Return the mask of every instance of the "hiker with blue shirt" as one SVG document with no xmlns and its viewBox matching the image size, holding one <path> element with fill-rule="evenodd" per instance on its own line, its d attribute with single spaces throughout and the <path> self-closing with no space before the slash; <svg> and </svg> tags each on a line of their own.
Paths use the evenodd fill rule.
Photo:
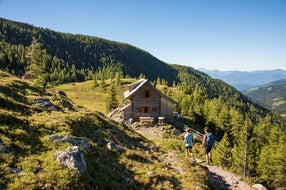
<svg viewBox="0 0 286 190">
<path fill-rule="evenodd" d="M 205 149 L 206 164 L 210 165 L 212 161 L 212 157 L 211 152 L 212 148 L 214 145 L 214 137 L 212 133 L 210 131 L 208 127 L 206 127 L 204 128 L 205 136 L 204 134 L 202 143 Z"/>
<path fill-rule="evenodd" d="M 190 133 L 190 128 L 186 128 L 186 134 L 184 135 L 184 139 L 183 143 L 186 149 L 186 157 L 189 157 L 190 155 L 192 156 L 194 161 L 195 161 L 194 154 L 193 156 L 192 149 L 194 141 L 194 139 L 192 133 Z"/>
</svg>

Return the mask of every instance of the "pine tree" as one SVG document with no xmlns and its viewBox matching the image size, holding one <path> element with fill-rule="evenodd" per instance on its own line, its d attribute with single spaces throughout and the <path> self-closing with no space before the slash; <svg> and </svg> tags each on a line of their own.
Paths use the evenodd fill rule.
<svg viewBox="0 0 286 190">
<path fill-rule="evenodd" d="M 119 104 L 117 98 L 116 89 L 114 83 L 112 83 L 110 89 L 109 94 L 108 92 L 109 96 L 107 97 L 106 104 L 106 109 L 108 112 L 112 110 L 117 108 Z"/>
<path fill-rule="evenodd" d="M 27 74 L 26 72 L 26 77 L 33 79 L 36 79 L 40 77 L 40 76 L 44 71 L 45 65 L 44 65 L 45 63 L 43 62 L 44 54 L 46 54 L 46 51 L 42 49 L 42 44 L 38 42 L 34 37 L 31 45 L 29 53 L 28 52 L 27 58 L 29 61 L 29 66 Z"/>
<path fill-rule="evenodd" d="M 27 56 L 28 62 L 29 63 L 28 70 L 25 74 L 26 77 L 32 79 L 34 79 L 36 83 L 41 85 L 44 89 L 45 88 L 50 79 L 48 69 L 51 65 L 51 56 L 48 55 L 45 49 L 42 49 L 42 44 L 38 42 L 34 37 L 31 45 L 30 48 L 30 50 Z"/>
<path fill-rule="evenodd" d="M 232 152 L 232 148 L 230 143 L 229 138 L 227 133 L 225 133 L 222 139 L 219 144 L 216 148 L 214 152 L 214 162 L 220 166 L 221 166 L 225 168 L 229 168 L 231 164 Z"/>
<path fill-rule="evenodd" d="M 235 136 L 234 148 L 233 150 L 232 159 L 233 161 L 231 167 L 232 171 L 236 172 L 244 177 L 249 176 L 249 158 L 251 157 L 250 152 L 251 146 L 250 141 L 251 133 L 251 129 L 253 126 L 253 124 L 249 118 L 245 118 L 244 124 L 240 130 Z"/>
</svg>

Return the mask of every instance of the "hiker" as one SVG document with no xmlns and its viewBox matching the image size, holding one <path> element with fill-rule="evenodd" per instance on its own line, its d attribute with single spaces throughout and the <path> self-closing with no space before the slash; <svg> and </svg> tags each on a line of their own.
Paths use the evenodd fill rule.
<svg viewBox="0 0 286 190">
<path fill-rule="evenodd" d="M 212 160 L 211 152 L 212 148 L 214 145 L 214 138 L 208 127 L 206 127 L 204 128 L 205 136 L 204 134 L 202 143 L 205 149 L 205 154 L 206 162 L 209 166 L 211 164 Z"/>
<path fill-rule="evenodd" d="M 185 133 L 184 138 L 183 145 L 185 146 L 186 150 L 186 157 L 189 157 L 190 155 L 192 156 L 194 161 L 195 161 L 194 154 L 193 156 L 192 149 L 194 141 L 194 139 L 192 133 L 190 133 L 190 128 L 186 128 L 186 135 Z"/>
</svg>

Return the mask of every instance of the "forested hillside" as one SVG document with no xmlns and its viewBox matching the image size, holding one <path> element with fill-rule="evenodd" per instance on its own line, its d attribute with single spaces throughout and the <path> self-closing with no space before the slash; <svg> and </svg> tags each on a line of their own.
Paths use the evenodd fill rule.
<svg viewBox="0 0 286 190">
<path fill-rule="evenodd" d="M 158 77 L 164 79 L 170 83 L 177 80 L 177 72 L 171 67 L 156 58 L 147 52 L 128 44 L 111 41 L 100 38 L 83 35 L 76 35 L 57 32 L 23 23 L 15 22 L 0 18 L 0 68 L 16 74 L 20 76 L 24 75 L 30 60 L 38 59 L 45 60 L 40 70 L 49 73 L 44 79 L 48 82 L 54 82 L 59 83 L 71 81 L 83 81 L 86 79 L 91 79 L 93 75 L 100 67 L 112 65 L 117 65 L 116 71 L 120 72 L 122 71 L 124 75 L 128 75 L 132 77 L 136 77 L 143 73 L 151 80 L 154 80 Z M 105 75 L 104 78 L 109 78 L 109 73 L 100 73 Z"/>
<path fill-rule="evenodd" d="M 250 97 L 255 101 L 269 109 L 275 112 L 285 116 L 286 114 L 286 79 L 282 79 L 282 80 L 275 81 L 255 88 L 250 89 L 245 92 L 246 95 Z"/>
<path fill-rule="evenodd" d="M 281 117 L 254 103 L 247 97 L 221 80 L 216 80 L 190 67 L 175 65 L 169 65 L 157 59 L 148 53 L 130 45 L 106 40 L 100 38 L 81 35 L 66 34 L 11 21 L 0 19 L 0 68 L 14 75 L 28 79 L 39 85 L 44 89 L 60 83 L 93 80 L 93 86 L 89 88 L 107 93 L 110 86 L 121 87 L 123 78 L 133 77 L 137 78 L 146 77 L 165 94 L 178 102 L 176 110 L 184 115 L 191 123 L 195 123 L 201 129 L 205 126 L 209 126 L 215 135 L 217 140 L 222 142 L 218 148 L 221 153 L 215 156 L 216 163 L 242 176 L 254 181 L 262 183 L 271 188 L 285 187 L 286 165 L 286 144 L 285 121 Z M 109 85 L 113 81 L 115 85 Z"/>
</svg>

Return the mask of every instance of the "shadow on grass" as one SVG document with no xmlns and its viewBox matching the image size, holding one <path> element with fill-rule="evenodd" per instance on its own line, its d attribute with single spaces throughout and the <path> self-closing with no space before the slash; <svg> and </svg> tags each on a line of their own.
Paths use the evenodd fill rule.
<svg viewBox="0 0 286 190">
<path fill-rule="evenodd" d="M 69 126 L 71 127 L 72 135 L 77 136 L 90 138 L 94 143 L 90 150 L 85 154 L 87 165 L 87 172 L 79 180 L 79 182 L 73 181 L 68 184 L 68 187 L 90 189 L 153 189 L 159 184 L 163 186 L 167 183 L 176 189 L 180 189 L 181 185 L 179 180 L 172 176 L 172 177 L 160 175 L 145 176 L 145 174 L 138 174 L 134 172 L 141 169 L 140 168 L 145 170 L 147 165 L 152 164 L 152 162 L 145 157 L 140 155 L 140 152 L 144 154 L 146 150 L 150 150 L 149 146 L 153 145 L 152 143 L 129 128 L 120 125 L 98 114 L 88 114 L 79 118 L 74 118 L 68 122 Z M 105 147 L 108 141 L 112 141 L 125 149 L 124 153 L 109 150 Z M 138 155 L 135 151 L 138 151 Z"/>
<path fill-rule="evenodd" d="M 49 149 L 43 143 L 40 139 L 42 134 L 38 126 L 30 126 L 27 120 L 22 120 L 12 115 L 5 115 L 1 114 L 0 127 L 0 137 L 4 135 L 6 143 L 6 148 L 5 153 L 2 153 L 3 157 L 0 161 L 1 165 L 0 170 L 6 170 L 5 178 L 11 174 L 10 168 L 17 168 L 17 166 L 21 165 L 20 160 L 26 157 L 28 160 L 31 155 L 39 154 L 41 152 L 45 152 Z M 5 189 L 8 183 L 10 183 L 10 179 L 5 180 L 0 180 L 0 185 L 1 189 Z M 32 172 L 38 172 L 37 170 Z M 9 173 L 6 172 L 9 170 Z M 33 162 L 35 161 L 30 161 Z M 7 167 L 4 166 L 9 166 Z M 1 176 L 1 171 L 0 174 Z"/>
<path fill-rule="evenodd" d="M 131 154 L 126 156 L 128 157 L 126 158 L 131 159 L 135 161 L 148 164 L 153 163 L 145 157 L 142 156 L 137 154 Z"/>
</svg>

